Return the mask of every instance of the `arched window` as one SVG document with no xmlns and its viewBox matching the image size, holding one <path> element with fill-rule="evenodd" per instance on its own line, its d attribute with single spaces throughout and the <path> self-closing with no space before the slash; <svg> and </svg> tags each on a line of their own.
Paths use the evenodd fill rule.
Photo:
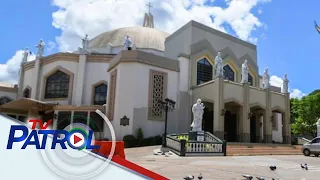
<svg viewBox="0 0 320 180">
<path fill-rule="evenodd" d="M 106 84 L 102 84 L 97 86 L 94 88 L 94 105 L 102 105 L 106 104 L 107 92 L 107 86 Z"/>
<path fill-rule="evenodd" d="M 249 72 L 248 77 L 248 81 L 250 86 L 254 86 L 253 79 L 253 78 L 250 74 Z"/>
<path fill-rule="evenodd" d="M 45 99 L 60 98 L 67 98 L 68 96 L 69 88 L 70 76 L 65 73 L 61 71 L 57 71 L 57 72 L 47 78 L 46 85 L 45 95 Z"/>
<path fill-rule="evenodd" d="M 30 89 L 28 88 L 26 88 L 23 93 L 23 97 L 26 98 L 30 98 Z"/>
<path fill-rule="evenodd" d="M 1 105 L 11 102 L 12 100 L 6 97 L 1 97 L 0 100 L 0 105 Z"/>
<path fill-rule="evenodd" d="M 207 82 L 212 80 L 213 76 L 212 77 L 213 72 L 213 68 L 212 66 L 206 58 L 203 59 L 197 62 L 197 85 Z"/>
<path fill-rule="evenodd" d="M 225 65 L 223 69 L 224 69 L 224 79 L 232 81 L 235 81 L 235 75 L 234 77 L 235 74 L 231 67 L 229 65 Z"/>
</svg>

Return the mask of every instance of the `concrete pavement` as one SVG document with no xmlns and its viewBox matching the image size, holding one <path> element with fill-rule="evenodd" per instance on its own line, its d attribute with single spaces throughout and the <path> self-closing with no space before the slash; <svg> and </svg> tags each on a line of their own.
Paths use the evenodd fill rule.
<svg viewBox="0 0 320 180">
<path fill-rule="evenodd" d="M 208 179 L 217 180 L 238 180 L 245 179 L 240 175 L 247 174 L 254 176 L 263 176 L 271 180 L 272 178 L 284 180 L 320 180 L 320 158 L 312 157 L 306 157 L 302 155 L 274 156 L 233 156 L 211 157 L 180 157 L 174 154 L 167 157 L 163 155 L 154 155 L 153 151 L 160 148 L 160 146 L 152 146 L 148 147 L 132 148 L 125 150 L 126 155 L 126 159 L 166 177 L 170 179 L 179 180 L 188 175 L 193 175 L 197 177 L 201 172 L 204 180 Z M 309 169 L 308 171 L 304 170 L 299 166 L 307 162 Z M 276 171 L 271 171 L 268 167 L 272 165 L 278 166 L 277 167 Z"/>
</svg>

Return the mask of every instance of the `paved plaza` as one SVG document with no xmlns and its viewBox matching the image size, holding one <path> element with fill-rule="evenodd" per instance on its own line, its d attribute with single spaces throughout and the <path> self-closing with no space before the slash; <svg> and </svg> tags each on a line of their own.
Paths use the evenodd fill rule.
<svg viewBox="0 0 320 180">
<path fill-rule="evenodd" d="M 320 180 L 320 158 L 312 157 L 306 157 L 302 155 L 274 156 L 240 156 L 206 157 L 180 157 L 174 154 L 168 156 L 160 155 L 154 155 L 154 150 L 160 148 L 160 146 L 153 146 L 149 147 L 135 148 L 126 149 L 126 159 L 166 177 L 170 179 L 178 180 L 190 174 L 191 175 L 197 176 L 202 172 L 203 179 L 230 180 L 238 180 L 245 179 L 240 175 L 247 174 L 254 176 L 261 176 L 266 177 L 266 179 L 297 180 Z M 309 170 L 303 170 L 299 165 L 307 162 Z M 277 168 L 276 171 L 271 171 L 268 167 L 274 164 Z"/>
</svg>

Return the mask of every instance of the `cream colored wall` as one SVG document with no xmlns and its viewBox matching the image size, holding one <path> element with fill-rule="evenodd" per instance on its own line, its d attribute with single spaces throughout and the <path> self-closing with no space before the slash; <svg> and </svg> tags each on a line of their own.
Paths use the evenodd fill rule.
<svg viewBox="0 0 320 180">
<path fill-rule="evenodd" d="M 192 94 L 192 102 L 196 102 L 198 100 L 196 99 L 201 99 L 203 101 L 214 102 L 215 100 L 213 90 L 214 92 L 214 81 L 212 81 L 207 83 L 206 83 L 197 87 L 198 88 L 193 89 Z"/>
<path fill-rule="evenodd" d="M 34 79 L 33 74 L 34 68 L 30 69 L 29 69 L 24 72 L 23 88 L 22 93 L 27 86 L 32 87 L 33 79 Z M 33 88 L 32 89 L 33 91 Z"/>
<path fill-rule="evenodd" d="M 12 100 L 16 100 L 17 97 L 17 93 L 13 92 L 9 92 L 0 90 L 0 98 L 5 97 L 7 97 L 11 99 Z"/>
<path fill-rule="evenodd" d="M 285 100 L 286 100 L 285 96 L 280 93 L 272 92 L 271 93 L 271 109 L 276 108 L 274 107 L 278 107 L 283 108 L 280 110 L 284 110 L 285 108 Z"/>
<path fill-rule="evenodd" d="M 234 98 L 235 99 L 242 103 L 243 103 L 243 87 L 242 85 L 238 83 L 228 82 L 225 81 L 224 86 L 224 98 L 225 100 Z"/>
<path fill-rule="evenodd" d="M 44 77 L 53 70 L 59 66 L 60 66 L 74 74 L 73 87 L 72 95 L 76 94 L 77 89 L 75 88 L 77 83 L 76 80 L 78 63 L 77 62 L 69 61 L 55 61 L 55 62 L 43 65 L 42 68 L 42 70 L 40 72 L 39 90 L 40 94 L 40 100 L 43 100 L 44 95 L 45 91 L 44 87 Z M 68 104 L 68 99 L 64 100 L 55 100 L 49 101 L 51 100 L 46 100 L 46 102 L 58 103 L 62 105 L 67 104 Z M 72 102 L 74 102 L 74 96 L 72 96 Z M 33 86 L 32 89 L 34 89 Z"/>
<path fill-rule="evenodd" d="M 250 105 L 255 104 L 259 104 L 264 106 L 265 108 L 266 106 L 266 91 L 258 88 L 250 87 L 249 90 L 249 103 Z"/>
<path fill-rule="evenodd" d="M 91 62 L 87 62 L 85 70 L 84 84 L 83 91 L 83 104 L 87 105 L 92 104 L 92 94 L 93 96 L 92 88 L 94 84 L 101 81 L 105 81 L 108 83 L 109 80 L 109 73 L 107 72 L 108 66 L 109 68 L 109 63 Z M 108 91 L 110 89 L 108 84 Z"/>
</svg>

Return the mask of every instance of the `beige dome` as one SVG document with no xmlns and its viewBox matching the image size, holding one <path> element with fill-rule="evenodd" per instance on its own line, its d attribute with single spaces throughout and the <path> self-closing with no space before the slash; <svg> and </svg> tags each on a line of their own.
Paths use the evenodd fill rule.
<svg viewBox="0 0 320 180">
<path fill-rule="evenodd" d="M 135 44 L 136 48 L 147 49 L 152 49 L 157 50 L 164 51 L 164 45 L 165 39 L 170 35 L 167 33 L 153 28 L 145 27 L 128 27 L 124 28 L 121 28 L 113 30 L 103 33 L 99 35 L 95 38 L 91 40 L 89 44 L 89 48 L 105 48 L 110 43 L 113 47 L 122 46 L 123 46 L 125 37 L 128 34 L 131 39 L 133 44 Z"/>
</svg>

